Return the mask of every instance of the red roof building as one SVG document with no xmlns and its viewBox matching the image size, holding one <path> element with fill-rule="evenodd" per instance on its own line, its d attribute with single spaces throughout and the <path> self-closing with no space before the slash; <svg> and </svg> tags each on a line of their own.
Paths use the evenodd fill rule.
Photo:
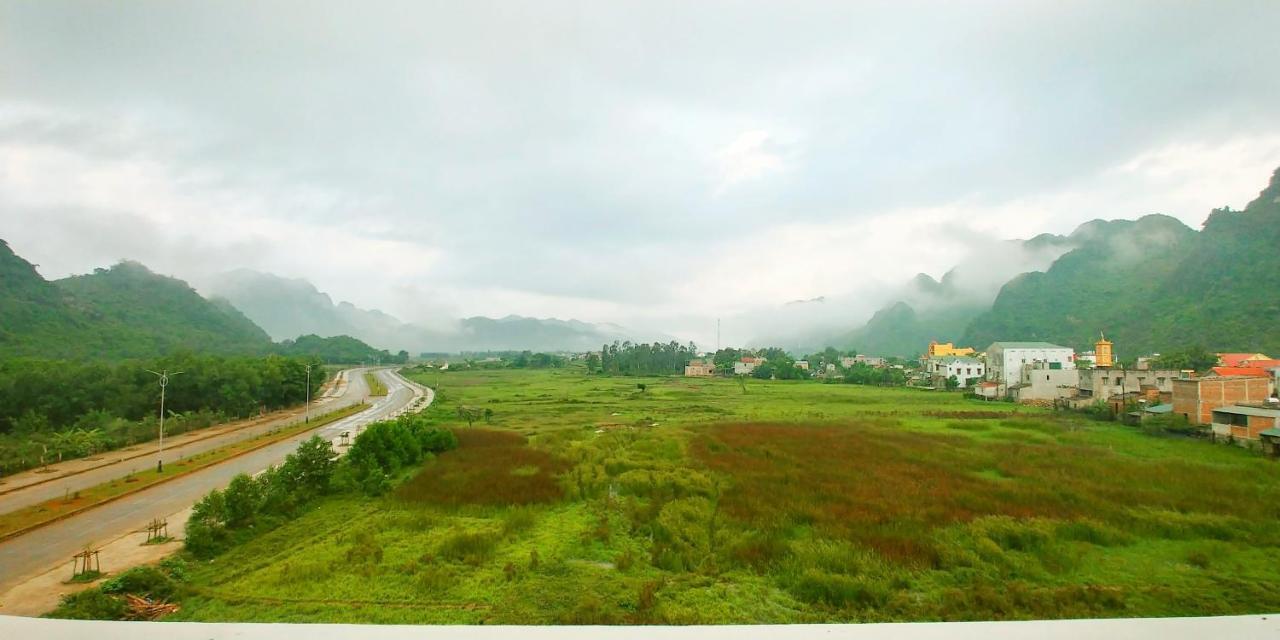
<svg viewBox="0 0 1280 640">
<path fill-rule="evenodd" d="M 1249 366 L 1241 366 L 1237 367 L 1227 366 L 1221 366 L 1211 368 L 1212 375 L 1220 377 L 1235 376 L 1270 377 L 1266 369 Z"/>
<path fill-rule="evenodd" d="M 1271 359 L 1267 355 L 1260 353 L 1218 353 L 1219 362 L 1221 366 L 1230 367 L 1239 367 L 1248 366 L 1247 361 L 1267 360 Z"/>
</svg>

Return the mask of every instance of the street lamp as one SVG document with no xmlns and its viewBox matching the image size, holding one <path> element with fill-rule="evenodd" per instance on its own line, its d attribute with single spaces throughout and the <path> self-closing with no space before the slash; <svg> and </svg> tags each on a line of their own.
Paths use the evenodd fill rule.
<svg viewBox="0 0 1280 640">
<path fill-rule="evenodd" d="M 310 364 L 305 365 L 306 377 L 306 399 L 304 423 L 309 423 L 310 393 L 310 376 L 312 365 Z"/>
<path fill-rule="evenodd" d="M 169 376 L 175 376 L 184 373 L 180 371 L 171 373 L 166 370 L 158 372 L 147 370 L 151 374 L 158 376 L 161 393 L 159 430 L 159 442 L 157 464 L 157 474 L 163 471 L 162 465 L 165 409 L 164 411 L 165 397 L 165 390 L 168 384 Z"/>
</svg>

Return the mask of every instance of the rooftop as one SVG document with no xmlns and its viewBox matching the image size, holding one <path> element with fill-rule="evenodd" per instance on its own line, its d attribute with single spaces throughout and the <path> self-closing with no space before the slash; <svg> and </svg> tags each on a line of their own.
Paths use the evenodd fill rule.
<svg viewBox="0 0 1280 640">
<path fill-rule="evenodd" d="M 1280 404 L 1273 408 L 1267 408 L 1252 406 L 1230 405 L 1213 409 L 1213 413 L 1224 413 L 1237 415 L 1241 415 L 1265 417 L 1280 417 Z"/>
<path fill-rule="evenodd" d="M 988 351 L 999 348 L 1000 349 L 1070 349 L 1067 347 L 1045 342 L 1038 342 L 1032 341 L 1026 342 L 1011 341 L 1007 342 L 994 342 L 988 349 Z"/>
<path fill-rule="evenodd" d="M 1265 377 L 1270 377 L 1268 371 L 1264 369 L 1251 367 L 1235 367 L 1221 366 L 1211 368 L 1212 374 L 1219 377 L 1238 376 Z"/>
<path fill-rule="evenodd" d="M 979 365 L 983 363 L 979 360 L 973 357 L 957 356 L 943 356 L 932 358 L 936 361 L 947 364 L 957 363 Z"/>
</svg>

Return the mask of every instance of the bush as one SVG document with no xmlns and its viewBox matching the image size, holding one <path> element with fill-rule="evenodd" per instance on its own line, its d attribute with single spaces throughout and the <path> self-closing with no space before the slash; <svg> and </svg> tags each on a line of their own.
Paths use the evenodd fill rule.
<svg viewBox="0 0 1280 640">
<path fill-rule="evenodd" d="M 160 600 L 170 600 L 176 593 L 176 585 L 169 575 L 157 567 L 149 566 L 143 566 L 130 569 L 121 575 L 104 582 L 100 588 L 103 593 L 114 595 L 132 594 Z"/>
<path fill-rule="evenodd" d="M 99 589 L 94 588 L 63 596 L 58 607 L 44 617 L 81 620 L 124 620 L 127 615 L 127 607 L 121 599 L 104 593 Z"/>
</svg>

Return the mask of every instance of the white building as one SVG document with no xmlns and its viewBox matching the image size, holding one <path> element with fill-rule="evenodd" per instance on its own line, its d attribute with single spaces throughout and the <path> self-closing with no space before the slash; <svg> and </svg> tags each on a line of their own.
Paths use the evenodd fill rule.
<svg viewBox="0 0 1280 640">
<path fill-rule="evenodd" d="M 1038 360 L 1021 365 L 1018 384 L 1012 386 L 1007 389 L 1007 394 L 1018 401 L 1043 400 L 1053 400 L 1071 397 L 1076 394 L 1080 381 L 1081 369 L 1056 367 L 1050 362 Z"/>
<path fill-rule="evenodd" d="M 1021 382 L 1023 365 L 1039 362 L 1044 363 L 1046 370 L 1076 369 L 1073 349 L 1045 342 L 995 342 L 986 350 L 988 378 L 1002 384 L 1007 389 Z"/>
<path fill-rule="evenodd" d="M 928 359 L 925 364 L 926 371 L 930 377 L 934 387 L 944 387 L 948 378 L 954 376 L 959 383 L 960 388 L 966 388 L 981 381 L 985 375 L 985 364 L 976 358 L 958 356 L 945 356 Z"/>
</svg>

